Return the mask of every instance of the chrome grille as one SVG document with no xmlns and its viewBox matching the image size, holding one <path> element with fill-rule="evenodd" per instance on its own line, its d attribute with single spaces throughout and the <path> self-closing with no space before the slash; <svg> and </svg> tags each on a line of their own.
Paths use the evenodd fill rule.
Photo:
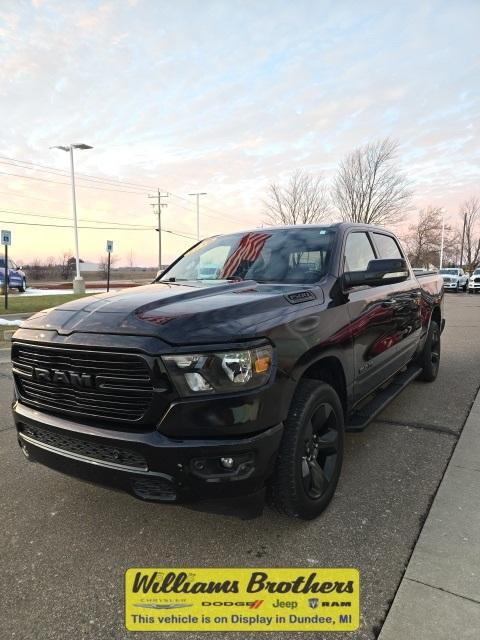
<svg viewBox="0 0 480 640">
<path fill-rule="evenodd" d="M 153 389 L 148 362 L 140 355 L 58 347 L 49 347 L 17 342 L 12 344 L 12 364 L 15 378 L 23 403 L 47 411 L 94 417 L 117 422 L 131 422 L 140 421 L 148 410 L 152 401 Z"/>
</svg>

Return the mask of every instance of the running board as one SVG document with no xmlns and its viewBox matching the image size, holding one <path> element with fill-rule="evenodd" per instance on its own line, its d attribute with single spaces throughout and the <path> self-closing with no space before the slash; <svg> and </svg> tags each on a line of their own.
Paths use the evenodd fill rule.
<svg viewBox="0 0 480 640">
<path fill-rule="evenodd" d="M 412 365 L 404 372 L 396 375 L 388 386 L 377 392 L 369 402 L 357 411 L 354 411 L 349 417 L 345 426 L 346 431 L 355 432 L 363 431 L 374 418 L 398 395 L 403 391 L 407 385 L 418 377 L 422 370 L 421 367 Z"/>
</svg>

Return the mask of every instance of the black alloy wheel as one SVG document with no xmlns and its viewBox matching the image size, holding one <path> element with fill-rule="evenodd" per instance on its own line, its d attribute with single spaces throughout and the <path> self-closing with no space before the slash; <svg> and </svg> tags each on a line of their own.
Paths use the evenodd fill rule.
<svg viewBox="0 0 480 640">
<path fill-rule="evenodd" d="M 437 322 L 432 320 L 430 324 L 425 344 L 422 352 L 417 363 L 423 368 L 419 378 L 430 383 L 435 380 L 438 374 L 441 355 L 441 335 L 440 328 Z"/>
<path fill-rule="evenodd" d="M 330 403 L 323 403 L 316 408 L 305 429 L 305 435 L 304 454 L 301 460 L 301 470 L 304 489 L 307 495 L 314 500 L 321 497 L 327 488 L 333 477 L 337 466 L 337 462 L 339 442 L 339 424 L 334 409 Z"/>
<path fill-rule="evenodd" d="M 289 516 L 308 520 L 316 517 L 326 508 L 333 496 L 340 474 L 343 460 L 344 440 L 344 417 L 342 404 L 335 389 L 323 381 L 305 379 L 300 382 L 292 400 L 287 418 L 284 423 L 284 431 L 273 475 L 268 486 L 270 502 L 281 512 Z"/>
</svg>

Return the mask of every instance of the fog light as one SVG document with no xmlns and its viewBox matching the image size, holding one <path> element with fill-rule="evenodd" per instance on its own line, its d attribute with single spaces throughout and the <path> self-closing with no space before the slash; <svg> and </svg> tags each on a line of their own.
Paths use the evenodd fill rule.
<svg viewBox="0 0 480 640">
<path fill-rule="evenodd" d="M 220 457 L 220 462 L 223 467 L 227 469 L 232 469 L 234 465 L 234 459 L 230 457 L 222 457 L 221 459 Z"/>
</svg>

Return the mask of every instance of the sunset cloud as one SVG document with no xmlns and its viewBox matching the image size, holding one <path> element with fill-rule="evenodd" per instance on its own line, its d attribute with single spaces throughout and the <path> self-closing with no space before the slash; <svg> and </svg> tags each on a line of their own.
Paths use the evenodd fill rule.
<svg viewBox="0 0 480 640">
<path fill-rule="evenodd" d="M 226 1 L 51 2 L 39 1 L 0 5 L 0 155 L 67 169 L 67 156 L 48 147 L 83 140 L 96 148 L 77 155 L 77 170 L 89 174 L 146 184 L 145 193 L 129 194 L 81 188 L 78 193 L 80 217 L 149 224 L 153 221 L 147 186 L 159 186 L 188 199 L 170 198 L 164 225 L 194 233 L 193 190 L 206 191 L 202 231 L 203 235 L 258 225 L 263 219 L 261 201 L 269 181 L 282 179 L 299 167 L 331 178 L 342 155 L 370 140 L 390 135 L 401 143 L 400 161 L 413 184 L 416 206 L 445 206 L 454 222 L 460 202 L 479 191 L 480 76 L 478 50 L 479 3 L 475 1 L 344 2 Z M 2 209 L 69 216 L 69 187 L 1 174 L 14 173 L 59 180 L 53 174 L 26 172 L 0 163 L 0 188 Z M 26 261 L 33 255 L 56 255 L 72 247 L 71 231 L 4 225 L 13 228 L 17 255 Z M 137 261 L 155 264 L 156 232 L 115 232 L 120 254 L 127 255 L 132 245 L 139 246 Z M 95 260 L 103 249 L 106 230 L 81 232 L 82 256 Z M 166 239 L 169 258 L 188 245 L 188 240 L 171 236 Z M 14 220 L 2 212 L 0 220 Z"/>
</svg>

